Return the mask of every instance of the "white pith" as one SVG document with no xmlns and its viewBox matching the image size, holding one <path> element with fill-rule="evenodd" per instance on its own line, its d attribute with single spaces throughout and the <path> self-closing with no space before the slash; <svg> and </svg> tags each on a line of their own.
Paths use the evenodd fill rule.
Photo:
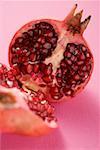
<svg viewBox="0 0 100 150">
<path fill-rule="evenodd" d="M 46 123 L 48 127 L 54 128 L 58 128 L 56 127 L 58 126 L 56 122 L 52 120 L 52 121 L 48 123 L 48 121 L 46 119 L 45 122 Z"/>
<path fill-rule="evenodd" d="M 57 68 L 61 67 L 60 66 L 60 64 L 61 60 L 65 57 L 63 56 L 65 49 L 66 45 L 68 42 L 68 38 L 66 38 L 66 32 L 64 29 L 62 30 L 57 43 L 57 46 L 53 52 L 51 57 L 45 59 L 44 63 L 47 64 L 52 63 L 53 67 L 52 65 L 53 72 L 54 76 L 57 70 Z"/>
<path fill-rule="evenodd" d="M 9 95 L 9 97 L 10 97 L 12 102 L 10 103 L 11 102 L 3 104 L 1 100 L 0 105 L 0 109 L 4 109 L 7 108 L 5 109 L 18 108 L 25 108 L 23 109 L 29 110 L 29 109 L 25 101 L 27 100 L 27 96 L 21 92 L 19 92 L 21 91 L 16 88 L 11 88 L 11 89 L 3 87 L 4 86 L 0 86 L 0 93 L 4 93 L 5 97 L 7 96 L 5 95 Z"/>
</svg>

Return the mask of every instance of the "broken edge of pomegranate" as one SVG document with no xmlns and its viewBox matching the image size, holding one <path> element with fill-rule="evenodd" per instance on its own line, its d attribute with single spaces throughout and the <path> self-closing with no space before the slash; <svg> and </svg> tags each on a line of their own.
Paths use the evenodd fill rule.
<svg viewBox="0 0 100 150">
<path fill-rule="evenodd" d="M 12 133 L 25 135 L 36 136 L 43 135 L 48 133 L 53 129 L 57 128 L 57 124 L 56 119 L 50 118 L 48 120 L 47 112 L 53 111 L 51 110 L 50 110 L 51 106 L 49 105 L 45 105 L 45 108 L 42 108 L 46 101 L 41 101 L 41 103 L 38 103 L 38 101 L 34 101 L 34 105 L 31 107 L 35 106 L 34 111 L 32 109 L 31 111 L 28 104 L 27 106 L 27 100 L 28 102 L 27 95 L 26 95 L 16 88 L 6 88 L 2 86 L 0 86 L 0 132 L 3 132 Z M 42 113 L 45 113 L 46 109 L 48 109 L 47 107 L 49 107 L 49 110 L 47 111 L 45 115 L 42 114 Z M 42 112 L 40 118 L 40 114 L 39 114 L 42 110 L 45 112 Z M 33 104 L 31 100 L 30 102 Z M 40 109 L 41 106 L 41 111 Z M 43 115 L 44 117 L 43 119 Z"/>
</svg>

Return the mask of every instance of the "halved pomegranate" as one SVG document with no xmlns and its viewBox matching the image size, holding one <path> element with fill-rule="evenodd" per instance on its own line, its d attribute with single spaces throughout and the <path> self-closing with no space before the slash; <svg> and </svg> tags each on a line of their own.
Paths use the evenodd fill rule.
<svg viewBox="0 0 100 150">
<path fill-rule="evenodd" d="M 15 77 L 28 88 L 34 91 L 39 90 L 43 92 L 46 96 L 51 101 L 57 102 L 61 100 L 66 96 L 66 98 L 75 96 L 78 93 L 85 87 L 89 80 L 93 69 L 93 57 L 89 48 L 86 42 L 83 37 L 83 33 L 87 26 L 90 20 L 90 16 L 86 18 L 83 22 L 81 22 L 82 12 L 84 11 L 81 11 L 75 15 L 75 11 L 77 7 L 76 4 L 69 14 L 63 21 L 59 21 L 50 19 L 35 20 L 28 23 L 18 30 L 14 36 L 10 44 L 9 51 L 9 62 L 11 67 L 15 67 L 20 71 L 21 78 Z M 25 79 L 28 74 L 29 78 L 25 81 Z M 29 86 L 31 81 L 31 87 Z"/>
<path fill-rule="evenodd" d="M 17 80 L 15 80 L 16 71 L 13 69 L 9 69 L 5 66 L 1 64 L 0 65 L 0 132 L 4 132 L 20 134 L 27 135 L 37 136 L 46 134 L 47 133 L 56 128 L 57 128 L 57 121 L 54 115 L 54 107 L 49 104 L 49 103 L 44 96 L 44 95 L 41 91 L 37 91 L 37 93 L 32 92 L 34 91 L 25 90 L 22 86 Z"/>
</svg>

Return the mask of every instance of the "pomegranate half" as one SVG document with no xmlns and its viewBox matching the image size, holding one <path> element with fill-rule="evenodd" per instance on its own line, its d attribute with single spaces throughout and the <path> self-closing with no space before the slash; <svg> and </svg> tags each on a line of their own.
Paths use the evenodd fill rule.
<svg viewBox="0 0 100 150">
<path fill-rule="evenodd" d="M 24 87 L 23 89 L 17 79 L 15 78 L 17 73 L 15 69 L 9 68 L 2 64 L 0 64 L 0 132 L 14 133 L 19 134 L 35 136 L 43 135 L 50 132 L 52 130 L 56 128 L 57 128 L 57 121 L 54 115 L 54 107 L 49 104 L 49 103 L 42 92 L 40 91 L 37 92 L 39 93 L 35 93 L 32 91 L 26 90 Z"/>
<path fill-rule="evenodd" d="M 69 14 L 63 21 L 59 21 L 50 19 L 45 19 L 35 20 L 28 23 L 18 30 L 11 41 L 9 49 L 9 62 L 11 67 L 15 67 L 19 70 L 22 81 L 19 79 L 20 77 L 17 78 L 22 82 L 24 76 L 28 75 L 31 77 L 28 79 L 33 81 L 33 86 L 30 87 L 29 81 L 27 81 L 23 83 L 28 88 L 34 90 L 40 90 L 45 93 L 49 100 L 56 102 L 62 100 L 65 96 L 66 98 L 75 96 L 78 93 L 85 87 L 89 80 L 93 69 L 93 57 L 89 48 L 89 47 L 83 37 L 83 33 L 87 26 L 89 22 L 91 17 L 87 17 L 82 23 L 81 20 L 83 10 L 76 14 L 75 13 L 77 6 L 76 4 Z"/>
</svg>

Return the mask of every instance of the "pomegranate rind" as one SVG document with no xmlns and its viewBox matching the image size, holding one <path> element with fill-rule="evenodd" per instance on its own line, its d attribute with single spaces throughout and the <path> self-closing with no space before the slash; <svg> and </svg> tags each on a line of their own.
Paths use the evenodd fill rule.
<svg viewBox="0 0 100 150">
<path fill-rule="evenodd" d="M 34 114 L 21 108 L 11 108 L 13 109 L 8 109 L 0 110 L 0 132 L 9 133 L 20 134 L 30 136 L 37 136 L 44 135 L 48 133 L 53 129 L 57 127 L 56 123 L 54 123 L 51 125 L 49 125 L 42 120 L 41 118 Z"/>
</svg>

